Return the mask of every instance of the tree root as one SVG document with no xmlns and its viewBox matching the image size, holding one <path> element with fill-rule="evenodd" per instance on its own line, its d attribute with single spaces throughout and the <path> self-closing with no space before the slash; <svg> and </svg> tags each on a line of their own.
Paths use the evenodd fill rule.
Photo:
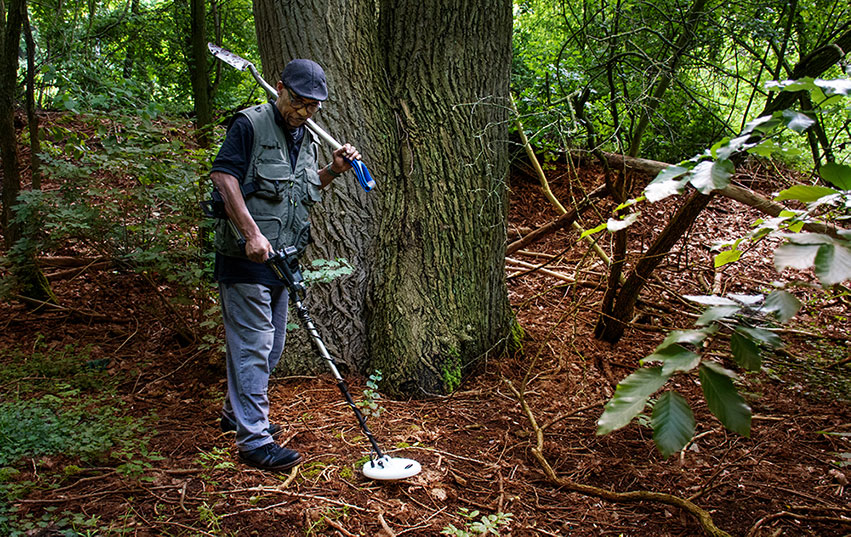
<svg viewBox="0 0 851 537">
<path fill-rule="evenodd" d="M 649 501 L 653 501 L 681 508 L 696 518 L 706 534 L 711 537 L 733 537 L 715 525 L 709 513 L 690 501 L 670 494 L 646 491 L 616 492 L 593 486 L 580 483 L 558 476 L 547 460 L 543 453 L 544 436 L 542 428 L 538 425 L 533 413 L 521 391 L 516 388 L 509 379 L 504 380 L 517 398 L 535 433 L 537 442 L 536 446 L 532 448 L 532 453 L 542 468 L 549 482 L 555 485 L 577 493 L 600 498 L 611 502 L 622 503 Z"/>
</svg>

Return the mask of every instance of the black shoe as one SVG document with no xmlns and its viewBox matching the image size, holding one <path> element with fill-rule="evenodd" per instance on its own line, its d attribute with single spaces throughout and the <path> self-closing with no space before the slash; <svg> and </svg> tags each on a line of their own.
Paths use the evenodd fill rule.
<svg viewBox="0 0 851 537">
<path fill-rule="evenodd" d="M 247 465 L 264 470 L 277 471 L 283 471 L 292 468 L 301 462 L 302 458 L 300 454 L 296 451 L 280 447 L 275 443 L 270 443 L 252 450 L 239 452 L 239 460 Z"/>
<path fill-rule="evenodd" d="M 237 427 L 235 421 L 223 413 L 220 422 L 220 427 L 223 433 L 231 433 L 236 432 Z M 284 428 L 279 424 L 270 422 L 269 429 L 270 435 L 274 438 L 281 434 Z"/>
</svg>

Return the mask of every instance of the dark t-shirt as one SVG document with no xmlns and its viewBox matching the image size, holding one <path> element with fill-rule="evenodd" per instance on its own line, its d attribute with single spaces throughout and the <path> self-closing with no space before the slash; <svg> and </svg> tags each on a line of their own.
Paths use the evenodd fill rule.
<svg viewBox="0 0 851 537">
<path fill-rule="evenodd" d="M 242 114 L 237 114 L 231 122 L 225 139 L 214 161 L 211 171 L 224 173 L 234 176 L 241 184 L 248 171 L 254 143 L 254 132 L 250 120 Z M 247 259 L 226 256 L 216 252 L 214 276 L 218 283 L 258 283 L 273 286 L 280 286 L 284 285 L 265 264 L 253 262 Z M 276 124 L 283 130 L 287 143 L 291 165 L 295 165 L 304 135 L 304 127 L 300 127 L 294 131 L 289 130 L 277 107 L 273 105 Z"/>
</svg>

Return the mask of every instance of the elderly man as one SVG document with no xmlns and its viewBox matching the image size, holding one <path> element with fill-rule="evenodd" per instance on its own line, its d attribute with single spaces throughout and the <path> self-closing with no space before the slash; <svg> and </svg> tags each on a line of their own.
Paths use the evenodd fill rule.
<svg viewBox="0 0 851 537">
<path fill-rule="evenodd" d="M 359 153 L 348 144 L 333 152 L 332 162 L 319 169 L 318 164 L 318 139 L 305 126 L 305 121 L 317 112 L 328 95 L 325 74 L 321 67 L 311 60 L 297 59 L 287 64 L 277 85 L 278 100 L 240 111 L 232 121 L 225 140 L 213 164 L 211 178 L 224 203 L 227 216 L 239 231 L 238 236 L 225 221 L 218 222 L 215 241 L 216 254 L 215 275 L 219 287 L 226 337 L 227 393 L 221 419 L 221 427 L 224 432 L 235 431 L 240 461 L 263 470 L 283 471 L 301 462 L 301 455 L 296 451 L 280 447 L 273 438 L 283 428 L 269 421 L 268 383 L 270 374 L 280 359 L 285 342 L 288 294 L 285 286 L 264 263 L 270 253 L 293 245 L 300 255 L 310 241 L 309 211 L 320 198 L 320 190 L 352 167 L 346 161 L 360 158 Z"/>
</svg>

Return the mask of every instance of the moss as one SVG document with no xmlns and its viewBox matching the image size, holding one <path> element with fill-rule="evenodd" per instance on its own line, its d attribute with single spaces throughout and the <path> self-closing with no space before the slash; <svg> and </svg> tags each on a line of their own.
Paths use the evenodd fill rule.
<svg viewBox="0 0 851 537">
<path fill-rule="evenodd" d="M 523 340 L 525 339 L 526 335 L 524 330 L 517 320 L 516 316 L 512 318 L 508 336 L 507 337 L 507 352 L 512 353 L 519 352 L 523 346 Z"/>
<path fill-rule="evenodd" d="M 446 360 L 443 363 L 441 371 L 446 393 L 450 393 L 460 386 L 462 378 L 462 370 L 460 357 L 457 350 L 451 349 L 449 353 L 450 357 Z"/>
</svg>

